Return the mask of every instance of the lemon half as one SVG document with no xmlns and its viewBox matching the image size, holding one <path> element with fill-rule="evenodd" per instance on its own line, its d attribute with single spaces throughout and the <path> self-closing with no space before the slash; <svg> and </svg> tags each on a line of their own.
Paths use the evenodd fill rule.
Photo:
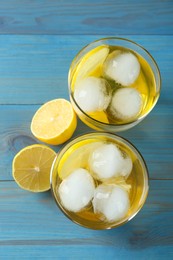
<svg viewBox="0 0 173 260">
<path fill-rule="evenodd" d="M 76 128 L 77 124 L 77 120 L 76 115 L 74 111 L 70 102 L 64 99 L 56 99 L 46 103 L 38 109 L 33 118 L 31 124 L 31 131 L 36 138 L 46 143 L 54 145 L 61 144 L 68 140 L 73 134 Z"/>
<path fill-rule="evenodd" d="M 39 144 L 35 144 L 27 147 L 23 149 L 18 153 L 16 155 L 13 160 L 12 168 L 12 172 L 14 179 L 19 186 L 23 189 L 34 192 L 41 192 L 46 191 L 50 189 L 50 172 L 53 161 L 56 155 L 56 154 L 53 150 L 48 147 L 44 145 Z"/>
</svg>

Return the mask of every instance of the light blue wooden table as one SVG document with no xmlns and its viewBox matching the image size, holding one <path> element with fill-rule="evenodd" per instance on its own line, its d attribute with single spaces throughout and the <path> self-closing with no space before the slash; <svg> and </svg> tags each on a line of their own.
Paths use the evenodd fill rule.
<svg viewBox="0 0 173 260">
<path fill-rule="evenodd" d="M 80 1 L 36 0 L 0 0 L 0 7 L 0 259 L 141 259 L 173 259 L 173 0 L 143 0 L 139 1 L 111 0 Z M 42 103 L 52 99 L 62 97 L 68 99 L 67 82 L 67 76 L 70 63 L 77 52 L 85 45 L 94 40 L 108 35 L 125 37 L 133 40 L 144 46 L 155 58 L 160 68 L 162 76 L 162 92 L 158 104 L 146 119 L 136 127 L 120 134 L 130 140 L 141 151 L 148 165 L 150 176 L 150 192 L 145 206 L 135 218 L 127 224 L 114 230 L 102 231 L 88 230 L 74 224 L 64 216 L 55 204 L 50 193 L 34 194 L 20 189 L 13 180 L 11 173 L 11 165 L 13 157 L 21 148 L 37 142 L 30 132 L 30 124 L 33 114 Z M 75 135 L 81 134 L 91 130 L 79 122 Z M 53 148 L 58 152 L 59 147 Z"/>
</svg>

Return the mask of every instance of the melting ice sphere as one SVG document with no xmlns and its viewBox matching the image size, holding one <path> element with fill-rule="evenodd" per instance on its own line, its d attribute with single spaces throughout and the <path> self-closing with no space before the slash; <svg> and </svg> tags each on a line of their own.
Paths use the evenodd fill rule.
<svg viewBox="0 0 173 260">
<path fill-rule="evenodd" d="M 83 168 L 79 168 L 74 171 L 65 179 L 64 179 L 60 185 L 58 190 L 60 197 L 62 203 L 65 208 L 70 211 L 77 212 L 79 211 L 86 206 L 91 200 L 93 198 L 94 192 L 95 187 L 94 182 L 89 172 Z"/>
<path fill-rule="evenodd" d="M 106 80 L 100 78 L 92 77 L 87 77 L 87 78 L 80 81 L 75 85 L 74 97 L 77 103 L 80 107 L 80 108 L 86 112 L 102 111 L 107 109 L 108 106 L 110 102 L 111 97 L 110 92 L 110 87 Z"/>
<path fill-rule="evenodd" d="M 130 203 L 128 194 L 124 189 L 119 186 L 113 184 L 105 185 L 103 184 L 98 186 L 95 190 L 94 196 L 93 203 L 94 212 L 103 214 L 106 219 L 111 222 L 120 220 L 121 219 L 126 215 L 130 207 Z"/>
<path fill-rule="evenodd" d="M 136 89 L 130 88 L 120 88 L 113 95 L 110 107 L 110 111 L 112 115 L 120 119 L 129 119 L 135 117 L 141 111 L 142 103 L 142 98 L 140 94 Z"/>
<path fill-rule="evenodd" d="M 118 83 L 122 84 L 124 86 L 128 86 L 135 82 L 140 72 L 140 64 L 138 60 L 135 55 L 129 52 L 114 51 L 114 52 L 109 55 L 105 62 L 104 67 L 104 71 L 107 76 L 113 79 Z"/>
<path fill-rule="evenodd" d="M 121 176 L 128 177 L 132 169 L 133 164 L 131 159 L 127 154 L 123 154 L 117 146 L 113 144 L 108 144 L 110 143 L 104 144 L 104 143 L 101 145 L 92 152 L 89 159 L 89 164 L 91 171 L 93 171 L 98 179 L 108 179 L 108 178 Z"/>
</svg>

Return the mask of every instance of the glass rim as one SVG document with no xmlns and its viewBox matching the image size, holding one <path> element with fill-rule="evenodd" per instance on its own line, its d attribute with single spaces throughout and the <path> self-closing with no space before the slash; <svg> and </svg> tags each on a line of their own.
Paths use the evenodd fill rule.
<svg viewBox="0 0 173 260">
<path fill-rule="evenodd" d="M 129 39 L 121 37 L 105 37 L 93 41 L 86 45 L 76 54 L 71 63 L 70 66 L 68 73 L 68 87 L 70 96 L 77 107 L 82 113 L 83 114 L 90 120 L 94 122 L 96 122 L 96 124 L 100 124 L 105 126 L 118 127 L 126 126 L 139 122 L 147 116 L 152 110 L 155 106 L 160 96 L 162 81 L 160 70 L 157 64 L 157 63 L 153 57 L 149 52 L 147 49 L 146 49 L 141 45 Z M 159 78 L 159 87 L 158 94 L 157 98 L 150 109 L 143 115 L 138 118 L 126 123 L 119 124 L 115 124 L 102 122 L 92 117 L 83 110 L 82 109 L 78 104 L 74 98 L 72 94 L 70 80 L 70 72 L 74 62 L 85 49 L 90 46 L 98 42 L 105 41 L 107 40 L 118 40 L 131 43 L 134 45 L 135 45 L 144 51 L 151 59 L 158 72 Z"/>
<path fill-rule="evenodd" d="M 142 208 L 144 205 L 148 196 L 149 188 L 149 179 L 150 181 L 148 168 L 146 162 L 144 158 L 140 152 L 130 141 L 125 138 L 113 133 L 104 131 L 106 132 L 90 132 L 83 134 L 78 135 L 75 137 L 71 139 L 71 141 L 66 144 L 60 149 L 55 158 L 52 165 L 50 172 L 50 183 L 51 193 L 53 197 L 56 204 L 63 214 L 74 223 L 86 228 L 96 230 L 104 230 L 116 228 L 123 225 L 128 222 L 135 217 Z M 130 216 L 123 221 L 114 226 L 99 228 L 94 228 L 84 224 L 70 217 L 64 208 L 61 204 L 56 198 L 55 191 L 54 193 L 53 183 L 52 178 L 53 180 L 53 174 L 55 170 L 55 165 L 59 159 L 59 161 L 60 161 L 64 153 L 65 152 L 73 145 L 77 143 L 83 137 L 87 137 L 92 136 L 94 135 L 101 136 L 105 136 L 107 135 L 113 138 L 113 139 L 121 141 L 121 142 L 126 144 L 136 155 L 142 165 L 142 169 L 144 169 L 144 177 L 145 181 L 147 184 L 147 186 L 144 192 L 145 193 L 141 195 L 142 201 L 135 212 Z"/>
</svg>

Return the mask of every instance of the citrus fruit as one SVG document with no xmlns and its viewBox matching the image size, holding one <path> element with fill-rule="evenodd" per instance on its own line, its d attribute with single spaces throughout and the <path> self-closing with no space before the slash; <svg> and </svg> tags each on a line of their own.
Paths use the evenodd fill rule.
<svg viewBox="0 0 173 260">
<path fill-rule="evenodd" d="M 34 192 L 41 192 L 46 191 L 50 189 L 50 172 L 53 161 L 56 155 L 56 154 L 53 150 L 48 147 L 44 145 L 39 144 L 35 144 L 27 147 L 23 149 L 18 153 L 16 155 L 13 160 L 12 168 L 12 172 L 14 179 L 19 186 L 24 189 L 27 190 Z"/>
<path fill-rule="evenodd" d="M 89 116 L 98 121 L 109 124 L 109 121 L 105 112 L 103 111 L 98 111 L 94 112 L 88 113 Z"/>
<path fill-rule="evenodd" d="M 76 115 L 74 111 L 70 102 L 64 99 L 56 99 L 46 103 L 38 109 L 34 116 L 33 117 L 31 124 L 31 130 L 34 136 L 41 141 L 45 142 L 46 143 L 54 145 L 61 144 L 68 140 L 73 134 L 76 128 L 77 124 L 77 120 Z"/>
<path fill-rule="evenodd" d="M 88 140 L 84 140 L 80 142 L 78 142 L 73 145 L 65 152 L 61 158 L 60 162 L 58 164 L 57 171 L 59 176 L 62 180 L 69 176 L 71 173 L 73 171 L 78 168 L 83 168 L 87 169 L 88 159 L 89 161 L 89 156 L 93 149 L 99 145 L 100 145 L 100 142 L 96 139 L 92 139 Z"/>
<path fill-rule="evenodd" d="M 74 91 L 74 85 L 79 81 L 85 78 L 85 77 L 92 76 L 93 74 L 98 77 L 101 76 L 102 71 L 102 67 L 103 63 L 107 56 L 109 52 L 109 48 L 106 46 L 102 45 L 93 49 L 84 55 L 77 67 L 74 73 L 72 81 L 71 86 L 72 91 Z"/>
</svg>

